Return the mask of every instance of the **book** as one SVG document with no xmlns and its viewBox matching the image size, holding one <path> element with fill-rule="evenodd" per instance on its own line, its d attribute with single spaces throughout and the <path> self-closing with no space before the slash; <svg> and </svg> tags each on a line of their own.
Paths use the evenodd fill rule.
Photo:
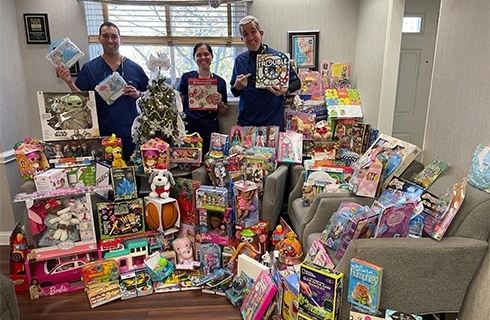
<svg viewBox="0 0 490 320">
<path fill-rule="evenodd" d="M 387 206 L 383 208 L 378 217 L 378 222 L 375 234 L 375 238 L 383 238 L 404 237 L 408 236 L 409 229 L 410 219 L 415 208 L 415 202 L 404 202 L 406 203 L 401 203 Z"/>
<path fill-rule="evenodd" d="M 430 163 L 425 166 L 419 173 L 414 174 L 410 180 L 418 185 L 419 185 L 425 189 L 428 189 L 437 178 L 449 167 L 448 163 L 435 159 L 433 159 Z"/>
<path fill-rule="evenodd" d="M 279 86 L 283 88 L 288 88 L 289 84 L 289 58 L 286 54 L 282 53 L 276 54 L 257 54 L 256 71 L 256 88 L 261 89 L 265 89 L 271 86 Z"/>
<path fill-rule="evenodd" d="M 85 55 L 69 38 L 64 38 L 63 40 L 59 40 L 52 42 L 49 48 L 49 51 L 46 57 L 55 67 L 62 65 L 68 69 L 69 69 L 78 61 Z"/>
<path fill-rule="evenodd" d="M 128 84 L 126 82 L 117 71 L 115 71 L 102 80 L 99 84 L 95 86 L 95 90 L 104 100 L 109 105 L 113 104 L 116 100 L 124 94 L 123 88 Z"/>
<path fill-rule="evenodd" d="M 217 93 L 217 78 L 189 78 L 188 81 L 189 110 L 217 110 L 218 108 L 217 104 L 213 103 L 211 99 L 210 100 L 210 95 Z"/>
<path fill-rule="evenodd" d="M 262 318 L 271 303 L 273 298 L 277 291 L 277 288 L 269 273 L 266 271 L 261 271 L 257 279 L 254 283 L 248 295 L 244 299 L 242 306 L 240 307 L 240 311 L 243 319 L 248 320 L 258 320 Z"/>
<path fill-rule="evenodd" d="M 383 271 L 383 267 L 377 265 L 357 258 L 353 258 L 350 263 L 350 269 L 347 301 L 354 305 L 371 312 L 376 312 L 379 308 L 380 297 Z"/>
</svg>

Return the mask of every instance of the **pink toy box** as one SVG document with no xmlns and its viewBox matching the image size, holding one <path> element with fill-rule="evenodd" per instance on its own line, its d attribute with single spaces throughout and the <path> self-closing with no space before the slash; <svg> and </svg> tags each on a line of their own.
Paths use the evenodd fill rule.
<svg viewBox="0 0 490 320">
<path fill-rule="evenodd" d="M 170 168 L 170 160 L 169 153 L 170 155 L 170 150 L 169 144 L 162 140 L 158 138 L 150 139 L 141 146 L 141 152 L 143 164 L 144 172 L 149 173 L 153 172 L 157 167 L 157 165 L 159 169 L 166 169 Z"/>
<path fill-rule="evenodd" d="M 234 220 L 236 224 L 240 225 L 245 228 L 255 225 L 259 223 L 258 190 L 258 186 L 256 183 L 246 180 L 236 181 L 233 186 L 234 190 Z"/>
<path fill-rule="evenodd" d="M 233 238 L 234 230 L 234 225 L 231 218 L 231 208 L 228 208 L 225 212 L 205 210 L 206 209 L 199 209 L 200 230 L 201 240 L 203 242 L 209 242 L 214 243 L 225 246 L 230 245 Z"/>
<path fill-rule="evenodd" d="M 76 139 L 94 138 L 100 136 L 96 109 L 95 94 L 93 91 L 70 92 L 57 93 L 37 91 L 37 96 L 42 130 L 43 140 L 48 141 Z"/>
<path fill-rule="evenodd" d="M 269 273 L 266 271 L 261 271 L 258 277 L 254 283 L 248 295 L 246 296 L 240 309 L 243 319 L 248 319 L 253 320 L 258 319 L 262 319 L 262 317 L 265 313 L 274 296 L 277 291 L 277 288 Z"/>
<path fill-rule="evenodd" d="M 63 255 L 46 260 L 33 262 L 26 261 L 26 272 L 29 285 L 29 293 L 32 300 L 47 296 L 51 296 L 82 289 L 84 288 L 84 284 L 81 280 L 82 270 L 83 266 L 88 263 L 97 259 L 97 251 L 82 253 L 71 255 Z"/>
<path fill-rule="evenodd" d="M 15 151 L 14 152 L 17 163 L 21 174 L 23 179 L 33 179 L 36 175 L 41 173 L 49 169 L 49 163 L 44 152 L 43 153 L 43 148 L 39 140 L 27 138 L 22 142 L 17 143 L 14 147 Z"/>
</svg>

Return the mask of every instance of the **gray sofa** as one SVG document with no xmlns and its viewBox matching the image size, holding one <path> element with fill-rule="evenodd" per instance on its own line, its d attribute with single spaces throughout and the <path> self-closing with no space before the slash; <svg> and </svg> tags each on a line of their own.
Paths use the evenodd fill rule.
<svg viewBox="0 0 490 320">
<path fill-rule="evenodd" d="M 0 273 L 0 320 L 16 320 L 20 318 L 18 303 L 14 288 L 14 285 L 11 279 L 4 275 Z"/>
<path fill-rule="evenodd" d="M 286 184 L 288 176 L 288 164 L 280 164 L 274 172 L 267 176 L 265 183 L 263 196 L 259 200 L 259 218 L 269 222 L 271 231 L 276 226 L 279 217 L 282 211 L 283 207 L 284 196 L 286 191 Z M 192 179 L 200 181 L 204 185 L 212 185 L 211 181 L 204 167 L 202 166 L 192 171 Z"/>
<path fill-rule="evenodd" d="M 381 294 L 380 307 L 418 314 L 457 313 L 470 307 L 462 308 L 462 303 L 470 283 L 475 275 L 488 284 L 488 247 L 490 231 L 490 195 L 467 184 L 465 200 L 442 240 L 438 241 L 425 237 L 421 238 L 359 239 L 351 241 L 344 256 L 339 260 L 335 259 L 333 252 L 329 252 L 336 265 L 335 269 L 344 273 L 344 278 L 348 280 L 350 260 L 355 257 L 380 265 L 384 267 L 384 275 Z M 299 178 L 290 196 L 288 213 L 303 245 L 309 247 L 326 225 L 332 214 L 339 206 L 342 201 L 353 201 L 363 204 L 371 205 L 373 199 L 357 197 L 349 194 L 324 194 L 317 196 L 310 207 L 302 207 L 300 187 L 304 178 L 304 172 Z M 451 175 L 450 171 L 438 178 L 430 190 L 433 194 L 438 195 L 455 183 L 461 181 L 461 177 Z M 342 304 L 342 319 L 348 319 L 350 305 L 346 300 L 345 289 Z M 479 312 L 473 306 L 471 316 L 465 319 L 489 319 L 488 315 L 476 318 L 472 318 Z M 480 286 L 480 290 L 488 290 L 489 286 L 473 282 L 471 287 Z M 473 297 L 478 296 L 477 289 L 470 290 Z M 475 303 L 466 298 L 465 305 Z M 480 274 L 486 271 L 486 278 Z M 489 297 L 488 291 L 483 296 Z M 412 174 L 407 172 L 406 177 Z M 485 254 L 486 259 L 482 260 Z"/>
</svg>

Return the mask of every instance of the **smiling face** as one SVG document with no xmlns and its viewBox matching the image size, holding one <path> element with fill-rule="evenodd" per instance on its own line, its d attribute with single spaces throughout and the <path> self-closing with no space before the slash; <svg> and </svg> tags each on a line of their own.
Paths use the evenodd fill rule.
<svg viewBox="0 0 490 320">
<path fill-rule="evenodd" d="M 209 70 L 213 57 L 212 53 L 208 50 L 207 46 L 204 44 L 197 48 L 194 55 L 194 60 L 198 66 L 200 70 Z"/>
<path fill-rule="evenodd" d="M 263 30 L 258 30 L 258 29 L 254 22 L 250 22 L 240 27 L 241 34 L 241 38 L 242 40 L 250 51 L 257 51 L 259 48 L 262 42 Z"/>
<path fill-rule="evenodd" d="M 117 28 L 109 26 L 103 26 L 100 31 L 101 31 L 98 38 L 104 50 L 104 54 L 111 55 L 117 55 L 119 52 L 119 47 L 122 42 L 122 40 L 118 32 Z"/>
</svg>

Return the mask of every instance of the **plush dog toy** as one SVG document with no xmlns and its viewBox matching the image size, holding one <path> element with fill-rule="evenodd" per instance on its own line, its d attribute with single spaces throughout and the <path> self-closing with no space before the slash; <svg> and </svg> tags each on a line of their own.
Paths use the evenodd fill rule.
<svg viewBox="0 0 490 320">
<path fill-rule="evenodd" d="M 173 176 L 171 172 L 165 169 L 157 170 L 152 172 L 149 178 L 149 182 L 151 190 L 152 190 L 149 195 L 151 197 L 156 197 L 167 198 L 169 197 L 170 189 L 175 183 Z"/>
<path fill-rule="evenodd" d="M 307 182 L 304 182 L 302 188 L 302 202 L 303 206 L 309 206 L 313 200 L 316 194 L 314 189 L 313 185 Z"/>
</svg>

